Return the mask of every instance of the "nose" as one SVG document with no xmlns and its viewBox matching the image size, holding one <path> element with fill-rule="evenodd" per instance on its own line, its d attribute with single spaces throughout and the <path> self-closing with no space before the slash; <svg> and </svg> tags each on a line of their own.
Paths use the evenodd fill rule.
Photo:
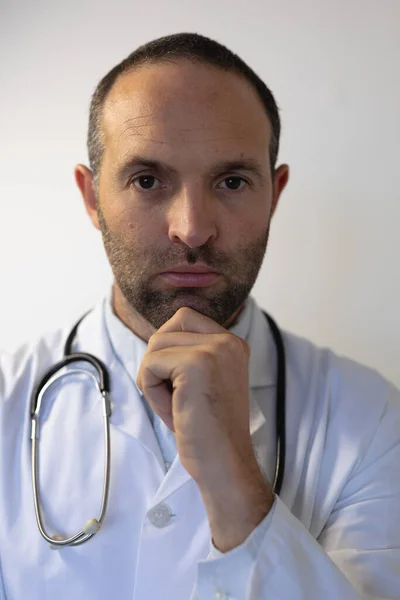
<svg viewBox="0 0 400 600">
<path fill-rule="evenodd" d="M 168 219 L 169 237 L 172 242 L 180 241 L 189 247 L 193 248 L 208 244 L 215 239 L 217 235 L 216 212 L 216 205 L 217 199 L 207 192 L 198 184 L 183 186 L 179 192 L 172 201 L 168 213 Z"/>
</svg>

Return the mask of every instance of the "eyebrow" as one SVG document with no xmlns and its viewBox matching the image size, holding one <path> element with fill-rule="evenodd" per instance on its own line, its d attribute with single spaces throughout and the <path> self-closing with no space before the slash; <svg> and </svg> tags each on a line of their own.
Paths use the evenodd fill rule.
<svg viewBox="0 0 400 600">
<path fill-rule="evenodd" d="M 211 173 L 215 175 L 219 173 L 224 173 L 234 171 L 245 171 L 252 172 L 262 183 L 266 181 L 264 170 L 260 162 L 253 158 L 244 158 L 238 160 L 222 161 L 212 166 Z M 175 174 L 178 172 L 176 169 L 164 162 L 147 158 L 139 155 L 135 155 L 128 158 L 130 159 L 121 165 L 117 172 L 117 177 L 122 180 L 129 175 L 133 167 L 144 167 L 158 171 L 169 172 Z"/>
</svg>

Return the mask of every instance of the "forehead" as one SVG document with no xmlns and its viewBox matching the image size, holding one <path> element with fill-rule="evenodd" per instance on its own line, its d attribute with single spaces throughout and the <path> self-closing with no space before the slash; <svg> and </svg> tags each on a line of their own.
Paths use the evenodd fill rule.
<svg viewBox="0 0 400 600">
<path fill-rule="evenodd" d="M 142 66 L 121 76 L 117 81 L 106 100 L 103 111 L 102 123 L 105 145 L 105 154 L 117 162 L 129 153 L 138 151 L 160 156 L 164 153 L 178 152 L 181 158 L 183 149 L 185 157 L 198 159 L 216 154 L 247 155 L 257 155 L 268 160 L 268 149 L 270 137 L 270 124 L 263 105 L 255 90 L 242 76 L 213 67 L 184 60 L 173 63 L 161 63 Z"/>
</svg>

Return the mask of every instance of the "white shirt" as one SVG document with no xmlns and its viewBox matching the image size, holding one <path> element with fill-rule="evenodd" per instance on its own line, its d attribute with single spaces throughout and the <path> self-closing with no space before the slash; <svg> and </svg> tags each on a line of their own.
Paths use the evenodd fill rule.
<svg viewBox="0 0 400 600">
<path fill-rule="evenodd" d="M 168 472 L 148 413 L 134 383 L 145 343 L 129 332 L 132 364 L 125 349 L 115 354 L 112 345 L 119 335 L 107 328 L 107 297 L 80 324 L 74 349 L 96 355 L 110 368 L 113 409 L 111 420 L 112 463 L 109 507 L 102 529 L 91 541 L 78 547 L 52 551 L 38 532 L 33 508 L 30 461 L 30 400 L 33 388 L 45 371 L 62 357 L 62 348 L 70 327 L 56 331 L 10 355 L 0 356 L 0 564 L 3 600 L 41 599 L 150 600 L 216 600 L 220 599 L 253 600 L 339 600 L 400 599 L 400 476 L 400 393 L 375 372 L 283 331 L 287 376 L 286 468 L 282 491 L 265 519 L 240 546 L 224 554 L 213 549 L 206 512 L 197 486 L 175 456 Z M 40 432 L 40 481 L 41 499 L 49 533 L 72 534 L 98 512 L 103 482 L 103 428 L 98 397 L 79 377 L 69 376 L 70 382 L 56 385 L 47 395 Z M 250 429 L 257 458 L 268 479 L 272 481 L 275 464 L 275 418 L 276 358 L 274 344 L 266 319 L 252 298 L 243 314 L 248 320 L 248 341 L 251 348 L 249 372 Z"/>
</svg>

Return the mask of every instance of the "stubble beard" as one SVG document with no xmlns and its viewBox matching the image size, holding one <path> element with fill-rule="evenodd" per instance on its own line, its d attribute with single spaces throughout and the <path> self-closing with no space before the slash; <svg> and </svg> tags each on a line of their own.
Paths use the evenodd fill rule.
<svg viewBox="0 0 400 600">
<path fill-rule="evenodd" d="M 222 326 L 227 323 L 230 318 L 247 299 L 255 283 L 264 258 L 268 242 L 270 223 L 257 239 L 235 251 L 234 255 L 228 255 L 215 248 L 205 245 L 195 249 L 179 246 L 179 254 L 173 246 L 170 253 L 152 248 L 144 250 L 139 250 L 129 243 L 118 233 L 111 231 L 106 222 L 99 204 L 97 210 L 105 250 L 116 282 L 133 313 L 137 313 L 157 330 L 174 315 L 181 306 L 188 306 L 207 316 Z M 156 289 L 155 281 L 157 273 L 168 270 L 171 266 L 182 263 L 193 265 L 200 261 L 221 273 L 223 281 L 205 288 L 188 287 L 165 289 Z"/>
</svg>

